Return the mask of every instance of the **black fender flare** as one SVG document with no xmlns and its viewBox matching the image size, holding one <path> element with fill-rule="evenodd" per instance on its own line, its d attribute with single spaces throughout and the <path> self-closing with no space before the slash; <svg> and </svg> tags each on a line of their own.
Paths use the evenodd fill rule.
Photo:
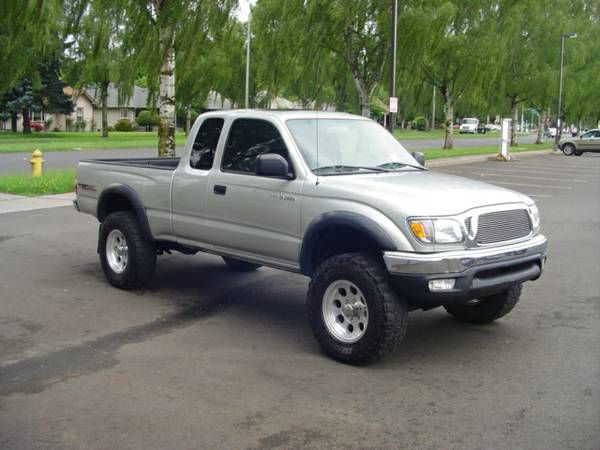
<svg viewBox="0 0 600 450">
<path fill-rule="evenodd" d="M 138 194 L 132 187 L 122 184 L 113 184 L 104 189 L 99 197 L 97 204 L 97 219 L 102 223 L 107 216 L 107 214 L 110 196 L 119 196 L 124 198 L 129 202 L 141 228 L 142 234 L 147 241 L 154 241 L 147 216 L 146 211 Z"/>
<path fill-rule="evenodd" d="M 342 227 L 351 228 L 367 235 L 384 251 L 391 250 L 389 251 L 397 250 L 393 240 L 385 230 L 381 226 L 371 219 L 363 215 L 356 213 L 340 211 L 334 211 L 321 214 L 314 219 L 308 226 L 303 238 L 300 254 L 300 269 L 303 274 L 311 276 L 315 269 L 312 262 L 312 257 L 319 244 L 320 239 L 328 228 L 335 227 Z"/>
</svg>

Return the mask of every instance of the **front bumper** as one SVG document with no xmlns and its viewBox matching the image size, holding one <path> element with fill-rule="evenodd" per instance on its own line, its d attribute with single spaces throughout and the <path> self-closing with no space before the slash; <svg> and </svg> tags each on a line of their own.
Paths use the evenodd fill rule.
<svg viewBox="0 0 600 450">
<path fill-rule="evenodd" d="M 445 303 L 464 301 L 492 294 L 503 290 L 512 284 L 538 278 L 543 271 L 547 250 L 547 239 L 542 235 L 538 235 L 528 241 L 499 247 L 432 253 L 384 252 L 384 260 L 393 284 L 411 303 L 424 308 L 438 306 Z M 429 280 L 453 278 L 457 281 L 453 289 L 442 291 L 429 291 Z"/>
</svg>

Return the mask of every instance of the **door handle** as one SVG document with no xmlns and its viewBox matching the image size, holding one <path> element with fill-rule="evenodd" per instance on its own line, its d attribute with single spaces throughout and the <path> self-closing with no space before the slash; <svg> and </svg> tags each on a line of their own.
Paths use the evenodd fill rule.
<svg viewBox="0 0 600 450">
<path fill-rule="evenodd" d="M 226 186 L 220 185 L 214 185 L 213 192 L 218 195 L 225 195 L 226 193 Z"/>
</svg>

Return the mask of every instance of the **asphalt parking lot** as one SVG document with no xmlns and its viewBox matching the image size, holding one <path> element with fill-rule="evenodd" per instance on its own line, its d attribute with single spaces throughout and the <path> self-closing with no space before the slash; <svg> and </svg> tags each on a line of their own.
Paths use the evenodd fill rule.
<svg viewBox="0 0 600 450">
<path fill-rule="evenodd" d="M 0 449 L 152 449 L 289 448 L 600 449 L 600 434 L 600 154 L 575 157 L 544 155 L 507 163 L 493 162 L 448 166 L 436 170 L 484 180 L 531 195 L 540 207 L 543 231 L 550 240 L 549 260 L 542 279 L 525 285 L 521 301 L 510 315 L 492 325 L 476 326 L 457 323 L 442 310 L 411 313 L 408 335 L 401 347 L 383 361 L 362 369 L 336 363 L 322 354 L 306 322 L 304 303 L 307 278 L 264 268 L 249 274 L 231 273 L 216 256 L 161 256 L 151 288 L 138 292 L 123 292 L 110 287 L 104 280 L 95 250 L 97 225 L 93 218 L 76 213 L 72 208 L 56 208 L 0 215 Z"/>
</svg>

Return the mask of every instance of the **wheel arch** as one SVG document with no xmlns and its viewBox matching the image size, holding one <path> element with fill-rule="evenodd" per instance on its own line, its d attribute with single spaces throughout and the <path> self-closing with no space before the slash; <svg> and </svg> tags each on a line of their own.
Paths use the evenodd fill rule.
<svg viewBox="0 0 600 450">
<path fill-rule="evenodd" d="M 138 193 L 130 186 L 123 184 L 113 184 L 103 190 L 98 200 L 97 207 L 97 219 L 102 223 L 110 213 L 121 211 L 132 211 L 135 215 L 140 226 L 144 239 L 152 241 L 153 239 L 146 212 L 140 197 Z"/>
<path fill-rule="evenodd" d="M 391 251 L 396 249 L 393 239 L 389 235 L 381 226 L 371 219 L 363 215 L 356 213 L 339 211 L 323 213 L 315 218 L 309 225 L 304 235 L 300 255 L 300 268 L 302 273 L 311 277 L 317 265 L 327 257 L 342 253 L 365 250 Z"/>
</svg>

